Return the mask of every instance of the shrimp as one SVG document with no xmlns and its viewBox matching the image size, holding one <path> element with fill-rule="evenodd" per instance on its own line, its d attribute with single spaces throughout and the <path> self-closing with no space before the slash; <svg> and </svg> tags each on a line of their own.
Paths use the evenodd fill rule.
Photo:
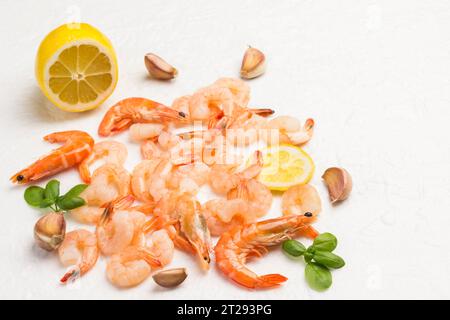
<svg viewBox="0 0 450 320">
<path fill-rule="evenodd" d="M 312 138 L 314 126 L 314 119 L 307 119 L 302 127 L 300 122 L 298 119 L 288 116 L 280 116 L 269 121 L 267 126 L 269 130 L 274 129 L 279 131 L 279 143 L 286 143 L 290 144 L 299 145 L 303 144 L 307 142 Z M 268 140 L 267 143 L 272 144 L 275 142 Z"/>
<path fill-rule="evenodd" d="M 128 208 L 134 200 L 130 195 L 109 204 L 105 209 L 101 220 L 96 229 L 96 233 L 98 241 L 98 245 L 101 252 L 105 255 L 111 255 L 120 252 L 133 243 L 140 243 L 141 239 L 141 235 L 140 233 L 143 225 L 146 220 L 146 216 L 142 213 L 137 211 L 133 211 L 121 210 Z"/>
<path fill-rule="evenodd" d="M 64 143 L 64 145 L 38 160 L 26 168 L 20 171 L 9 179 L 14 183 L 23 184 L 53 175 L 68 168 L 72 167 L 78 164 L 90 154 L 94 143 L 93 138 L 85 132 L 81 131 L 64 131 L 50 134 L 44 137 L 45 140 L 51 143 Z"/>
<path fill-rule="evenodd" d="M 145 160 L 149 160 L 157 158 L 168 158 L 169 156 L 168 152 L 162 149 L 156 142 L 151 139 L 142 142 L 140 148 L 141 154 L 143 159 Z"/>
<path fill-rule="evenodd" d="M 271 274 L 259 276 L 247 268 L 245 264 L 248 258 L 254 256 L 261 256 L 268 251 L 267 247 L 273 246 L 277 245 L 286 240 L 301 235 L 314 238 L 319 234 L 309 225 L 314 219 L 309 215 L 294 215 L 279 218 L 266 220 L 242 226 L 225 233 L 220 237 L 215 248 L 216 263 L 220 271 L 227 277 L 234 282 L 247 288 L 256 289 L 264 289 L 276 287 L 288 279 L 280 274 Z"/>
<path fill-rule="evenodd" d="M 130 126 L 130 139 L 137 142 L 148 139 L 151 139 L 159 136 L 161 133 L 166 127 L 164 124 L 158 123 L 137 123 Z"/>
<path fill-rule="evenodd" d="M 213 86 L 217 86 L 219 87 L 228 89 L 231 93 L 233 97 L 235 103 L 243 107 L 247 106 L 250 99 L 250 87 L 243 81 L 239 79 L 233 78 L 221 78 L 213 83 Z"/>
<path fill-rule="evenodd" d="M 187 119 L 189 120 L 190 118 L 190 114 L 189 103 L 192 96 L 188 95 L 184 95 L 186 96 L 182 96 L 174 100 L 171 106 L 174 110 L 176 110 L 185 114 Z"/>
<path fill-rule="evenodd" d="M 201 266 L 205 270 L 209 270 L 211 245 L 210 235 L 200 203 L 192 196 L 187 194 L 180 194 L 172 192 L 163 197 L 157 204 L 154 210 L 154 218 L 146 222 L 143 228 L 145 233 L 164 228 L 175 227 L 177 233 L 173 237 L 174 244 L 178 247 L 186 251 L 193 253 L 197 256 Z"/>
<path fill-rule="evenodd" d="M 212 236 L 218 236 L 238 226 L 239 226 L 256 221 L 256 217 L 249 207 L 247 202 L 241 199 L 234 199 L 230 200 L 222 199 L 214 199 L 206 202 L 203 206 L 203 211 L 207 224 L 209 230 Z"/>
<path fill-rule="evenodd" d="M 316 216 L 320 213 L 321 209 L 321 200 L 319 194 L 313 186 L 307 184 L 291 186 L 282 196 L 282 209 L 283 215 L 295 215 L 293 214 L 301 215 L 307 212 L 309 212 Z"/>
<path fill-rule="evenodd" d="M 264 131 L 266 128 L 268 123 L 267 119 L 257 114 L 247 111 L 246 111 L 228 125 L 226 132 L 226 136 L 228 140 L 236 146 L 240 147 L 249 145 L 259 140 L 265 132 Z"/>
<path fill-rule="evenodd" d="M 83 275 L 89 271 L 95 265 L 99 255 L 96 236 L 91 232 L 83 229 L 79 229 L 66 233 L 64 240 L 58 250 L 59 259 L 64 266 L 74 266 L 59 280 L 63 283 Z"/>
<path fill-rule="evenodd" d="M 149 249 L 142 247 L 130 246 L 121 252 L 112 256 L 107 263 L 106 272 L 108 280 L 113 284 L 118 287 L 126 288 L 135 286 L 143 282 L 151 274 L 152 268 L 156 268 L 161 266 L 161 262 L 157 259 Z"/>
<path fill-rule="evenodd" d="M 174 253 L 174 244 L 170 236 L 168 231 L 164 229 L 155 231 L 146 237 L 146 242 L 145 244 L 149 250 L 160 262 L 162 266 L 166 266 L 172 261 Z"/>
<path fill-rule="evenodd" d="M 169 179 L 168 180 L 168 184 L 169 188 L 178 190 L 181 193 L 188 193 L 194 195 L 198 192 L 199 188 L 208 182 L 210 170 L 209 166 L 202 162 L 194 162 L 194 163 L 183 165 L 178 166 L 173 170 Z"/>
<path fill-rule="evenodd" d="M 189 101 L 189 110 L 190 116 L 192 120 L 209 120 L 213 118 L 219 114 L 231 115 L 234 107 L 234 102 L 232 93 L 226 88 L 215 86 L 205 87 L 196 91 Z"/>
<path fill-rule="evenodd" d="M 130 127 L 134 123 L 138 123 L 159 122 L 164 123 L 180 121 L 185 121 L 186 115 L 182 112 L 170 108 L 157 102 L 143 98 L 128 98 L 118 102 L 108 110 L 100 124 L 98 131 L 100 136 L 108 136 L 119 133 Z"/>
<path fill-rule="evenodd" d="M 78 168 L 82 180 L 87 183 L 91 183 L 91 173 L 88 167 L 98 160 L 103 159 L 105 163 L 112 163 L 122 167 L 128 155 L 127 149 L 125 145 L 119 142 L 110 140 L 112 141 L 102 141 L 95 144 L 91 154 L 81 162 Z"/>
<path fill-rule="evenodd" d="M 95 170 L 91 179 L 91 183 L 79 196 L 86 201 L 86 205 L 71 210 L 71 217 L 82 223 L 91 224 L 97 224 L 104 210 L 101 208 L 104 204 L 127 195 L 130 193 L 130 175 L 125 169 L 120 166 L 110 163 L 102 166 Z"/>
</svg>

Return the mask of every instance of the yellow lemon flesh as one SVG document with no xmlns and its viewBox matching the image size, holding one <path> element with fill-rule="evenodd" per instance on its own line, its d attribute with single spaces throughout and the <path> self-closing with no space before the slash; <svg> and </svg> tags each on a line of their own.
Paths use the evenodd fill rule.
<svg viewBox="0 0 450 320">
<path fill-rule="evenodd" d="M 271 190 L 285 191 L 290 187 L 299 184 L 305 184 L 309 182 L 313 175 L 315 168 L 314 164 L 310 156 L 300 148 L 296 146 L 283 144 L 283 145 L 272 146 L 262 150 L 264 163 L 262 172 L 259 176 L 258 180 L 267 186 Z"/>
<path fill-rule="evenodd" d="M 79 112 L 95 108 L 111 95 L 117 83 L 118 73 L 117 61 L 114 50 L 109 40 L 99 31 L 88 24 L 82 23 L 78 24 L 65 24 L 50 32 L 41 43 L 36 58 L 36 75 L 37 81 L 44 95 L 58 107 L 66 111 Z"/>
</svg>

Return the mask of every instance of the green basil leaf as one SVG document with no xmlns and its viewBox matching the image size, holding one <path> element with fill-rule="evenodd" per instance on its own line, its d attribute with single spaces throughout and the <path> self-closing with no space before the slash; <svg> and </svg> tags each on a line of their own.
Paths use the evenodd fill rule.
<svg viewBox="0 0 450 320">
<path fill-rule="evenodd" d="M 67 198 L 65 195 L 64 197 L 60 197 L 57 201 L 57 206 L 62 210 L 71 210 L 82 206 L 85 205 L 85 200 L 79 197 L 73 197 Z"/>
<path fill-rule="evenodd" d="M 60 191 L 60 182 L 57 180 L 52 180 L 48 182 L 45 188 L 44 194 L 45 198 L 53 201 L 53 203 L 56 201 L 59 195 Z"/>
<path fill-rule="evenodd" d="M 44 198 L 41 202 L 39 206 L 41 208 L 45 208 L 49 207 L 54 204 L 54 201 L 53 200 Z"/>
<path fill-rule="evenodd" d="M 313 259 L 318 263 L 324 266 L 335 269 L 342 268 L 345 264 L 344 260 L 340 257 L 330 252 L 324 251 L 316 251 L 313 256 Z"/>
<path fill-rule="evenodd" d="M 305 274 L 306 280 L 310 287 L 315 290 L 319 291 L 323 291 L 327 289 L 331 286 L 332 282 L 332 277 L 331 273 L 328 268 L 313 262 L 308 263 L 305 269 Z"/>
<path fill-rule="evenodd" d="M 337 246 L 337 240 L 335 236 L 330 233 L 323 233 L 318 236 L 314 239 L 313 245 L 316 250 L 332 252 Z"/>
<path fill-rule="evenodd" d="M 25 190 L 24 194 L 24 198 L 25 200 L 30 206 L 39 207 L 44 198 L 44 189 L 38 186 L 30 186 Z"/>
<path fill-rule="evenodd" d="M 312 261 L 313 255 L 313 254 L 307 251 L 304 254 L 304 258 L 306 263 L 308 263 Z"/>
<path fill-rule="evenodd" d="M 77 197 L 89 186 L 86 184 L 78 184 L 69 190 L 63 197 L 66 198 L 72 198 Z"/>
<path fill-rule="evenodd" d="M 301 243 L 295 240 L 285 240 L 282 245 L 282 249 L 288 254 L 294 257 L 298 257 L 302 255 L 303 255 L 306 250 L 305 246 Z"/>
</svg>

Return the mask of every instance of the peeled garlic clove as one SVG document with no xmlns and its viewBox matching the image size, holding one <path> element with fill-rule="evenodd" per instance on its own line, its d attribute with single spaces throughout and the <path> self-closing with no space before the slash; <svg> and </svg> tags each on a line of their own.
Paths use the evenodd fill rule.
<svg viewBox="0 0 450 320">
<path fill-rule="evenodd" d="M 329 193 L 332 204 L 333 203 L 344 200 L 348 197 L 352 189 L 352 179 L 350 175 L 346 170 L 342 168 L 333 167 L 326 170 L 322 176 L 328 188 Z"/>
<path fill-rule="evenodd" d="M 64 239 L 66 227 L 66 224 L 63 213 L 53 212 L 40 218 L 36 223 L 34 229 L 34 237 L 38 245 L 42 248 L 48 251 L 52 251 L 56 249 L 60 246 Z"/>
<path fill-rule="evenodd" d="M 246 51 L 244 55 L 241 67 L 240 74 L 242 78 L 246 79 L 250 79 L 255 78 L 261 75 L 265 72 L 266 66 L 266 62 L 265 55 L 259 50 L 255 48 L 249 47 Z"/>
<path fill-rule="evenodd" d="M 146 54 L 144 59 L 146 67 L 150 75 L 154 78 L 162 80 L 168 80 L 172 79 L 176 77 L 178 73 L 177 69 L 172 66 L 160 57 L 151 53 Z"/>
<path fill-rule="evenodd" d="M 175 287 L 179 285 L 186 279 L 187 275 L 187 273 L 186 268 L 176 268 L 174 269 L 164 270 L 152 276 L 153 280 L 159 285 L 163 287 L 170 288 L 171 288 Z"/>
</svg>

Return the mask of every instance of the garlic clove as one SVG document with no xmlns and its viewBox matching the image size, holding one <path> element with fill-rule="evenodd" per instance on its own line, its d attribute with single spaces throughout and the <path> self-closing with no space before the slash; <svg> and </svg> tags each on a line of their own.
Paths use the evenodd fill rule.
<svg viewBox="0 0 450 320">
<path fill-rule="evenodd" d="M 264 54 L 259 50 L 255 48 L 249 47 L 246 51 L 243 58 L 240 73 L 241 77 L 245 79 L 250 79 L 255 78 L 261 75 L 265 72 L 266 66 L 266 59 Z"/>
<path fill-rule="evenodd" d="M 146 68 L 147 68 L 148 72 L 153 78 L 163 80 L 169 80 L 175 78 L 178 74 L 177 69 L 172 66 L 160 57 L 152 53 L 146 54 L 144 59 Z"/>
<path fill-rule="evenodd" d="M 352 189 L 352 179 L 350 175 L 346 170 L 342 168 L 333 167 L 326 170 L 322 176 L 323 179 L 327 185 L 331 201 L 333 203 L 344 200 L 349 196 Z"/>
<path fill-rule="evenodd" d="M 181 284 L 187 277 L 187 273 L 186 268 L 177 268 L 173 269 L 165 270 L 159 272 L 159 273 L 153 275 L 152 277 L 155 282 L 162 287 L 171 288 L 175 287 Z"/>
<path fill-rule="evenodd" d="M 53 212 L 40 218 L 36 223 L 34 229 L 34 237 L 38 245 L 42 248 L 48 251 L 52 251 L 56 249 L 60 246 L 64 239 L 66 227 L 66 224 L 63 213 Z"/>
</svg>

